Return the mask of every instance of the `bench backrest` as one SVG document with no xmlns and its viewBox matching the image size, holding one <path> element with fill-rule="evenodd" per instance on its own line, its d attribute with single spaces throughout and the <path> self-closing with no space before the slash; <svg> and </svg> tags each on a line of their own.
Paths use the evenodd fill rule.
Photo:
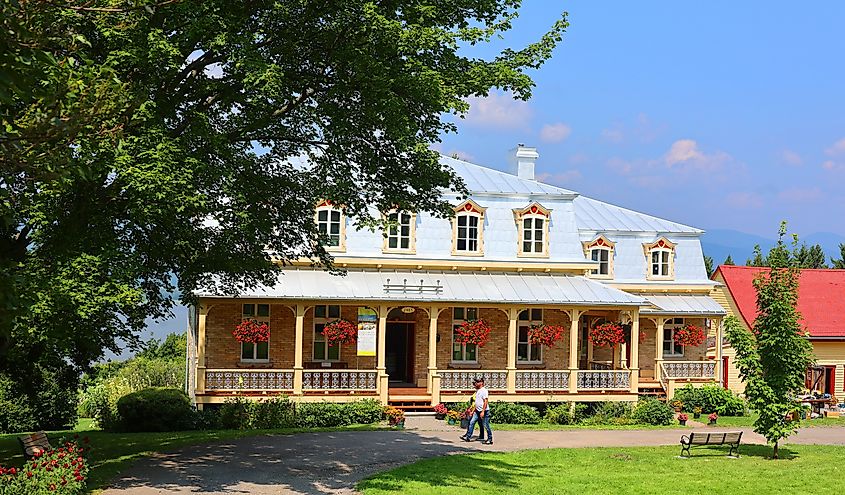
<svg viewBox="0 0 845 495">
<path fill-rule="evenodd" d="M 726 444 L 730 444 L 739 443 L 743 432 L 694 432 L 690 434 L 689 441 L 690 444 L 699 445 Z"/>
<path fill-rule="evenodd" d="M 29 435 L 23 435 L 18 438 L 26 456 L 31 457 L 35 455 L 53 449 L 49 443 L 46 433 L 43 430 Z"/>
</svg>

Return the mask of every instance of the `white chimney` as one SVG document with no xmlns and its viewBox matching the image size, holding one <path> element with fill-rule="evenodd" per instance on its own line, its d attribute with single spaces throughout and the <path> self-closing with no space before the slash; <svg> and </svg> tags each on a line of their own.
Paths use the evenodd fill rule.
<svg viewBox="0 0 845 495">
<path fill-rule="evenodd" d="M 510 151 L 510 160 L 511 172 L 523 179 L 535 180 L 535 163 L 539 155 L 535 147 L 527 147 L 521 143 L 518 146 Z"/>
</svg>

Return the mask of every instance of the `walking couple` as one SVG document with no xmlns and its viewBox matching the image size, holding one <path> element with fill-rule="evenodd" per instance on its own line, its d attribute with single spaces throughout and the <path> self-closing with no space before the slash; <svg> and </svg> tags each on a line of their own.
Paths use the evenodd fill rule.
<svg viewBox="0 0 845 495">
<path fill-rule="evenodd" d="M 476 376 L 473 380 L 473 384 L 476 390 L 474 396 L 474 404 L 471 404 L 468 410 L 472 410 L 467 431 L 467 432 L 459 438 L 465 441 L 471 441 L 476 423 L 480 421 L 480 432 L 478 440 L 487 445 L 493 445 L 492 431 L 490 425 L 489 393 L 484 384 L 484 378 L 480 376 Z M 487 435 L 485 440 L 485 430 Z"/>
</svg>

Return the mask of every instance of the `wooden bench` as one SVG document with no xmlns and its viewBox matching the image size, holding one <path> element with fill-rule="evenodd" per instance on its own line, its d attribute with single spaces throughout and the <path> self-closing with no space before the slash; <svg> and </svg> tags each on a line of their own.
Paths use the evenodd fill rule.
<svg viewBox="0 0 845 495">
<path fill-rule="evenodd" d="M 730 448 L 728 456 L 738 455 L 738 450 L 743 432 L 738 432 L 693 432 L 688 435 L 683 435 L 680 440 L 681 446 L 681 457 L 685 452 L 687 457 L 691 457 L 690 449 L 692 446 L 721 445 L 728 445 Z"/>
<path fill-rule="evenodd" d="M 18 441 L 23 451 L 26 458 L 29 459 L 41 453 L 51 450 L 53 450 L 44 431 L 40 431 L 29 435 L 18 436 Z"/>
</svg>

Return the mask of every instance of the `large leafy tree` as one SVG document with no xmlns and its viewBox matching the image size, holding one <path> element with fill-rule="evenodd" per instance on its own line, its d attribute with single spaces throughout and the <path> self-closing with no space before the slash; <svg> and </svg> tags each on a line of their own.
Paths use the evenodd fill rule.
<svg viewBox="0 0 845 495">
<path fill-rule="evenodd" d="M 478 48 L 509 30 L 520 6 L 520 0 L 454 0 L 449 2 L 300 0 L 231 2 L 219 0 L 94 0 L 59 2 L 3 0 L 2 64 L 0 98 L 2 176 L 0 180 L 0 282 L 4 298 L 0 307 L 0 366 L 9 369 L 41 358 L 84 366 L 121 338 L 130 340 L 147 318 L 167 316 L 176 284 L 186 300 L 197 286 L 216 287 L 232 292 L 257 283 L 274 281 L 280 265 L 305 257 L 329 266 L 330 262 L 312 218 L 313 205 L 321 198 L 337 202 L 360 225 L 371 226 L 381 220 L 379 212 L 396 207 L 444 216 L 450 212 L 441 191 L 465 192 L 459 179 L 440 163 L 429 145 L 456 128 L 445 115 L 466 113 L 470 96 L 485 96 L 493 87 L 529 99 L 533 85 L 527 71 L 538 69 L 550 56 L 568 23 L 563 13 L 535 43 L 486 57 Z"/>
<path fill-rule="evenodd" d="M 799 279 L 799 269 L 796 256 L 791 255 L 783 239 L 787 228 L 782 224 L 778 241 L 769 254 L 770 269 L 757 276 L 754 281 L 757 298 L 758 315 L 754 321 L 750 332 L 733 316 L 726 319 L 727 335 L 736 352 L 739 372 L 746 385 L 745 394 L 752 408 L 760 413 L 754 424 L 754 430 L 774 445 L 773 457 L 778 458 L 778 442 L 796 431 L 800 421 L 797 414 L 793 414 L 798 407 L 795 401 L 796 394 L 804 387 L 805 372 L 814 360 L 812 346 L 807 337 L 806 330 L 799 324 L 800 316 L 797 310 Z"/>
</svg>

